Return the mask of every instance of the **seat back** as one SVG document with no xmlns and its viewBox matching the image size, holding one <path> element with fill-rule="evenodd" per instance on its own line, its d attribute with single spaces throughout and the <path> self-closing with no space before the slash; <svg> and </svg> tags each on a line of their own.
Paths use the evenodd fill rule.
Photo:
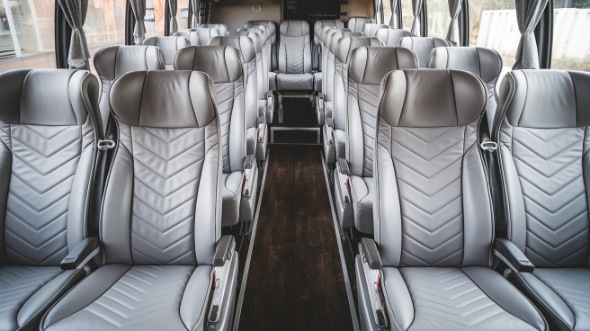
<svg viewBox="0 0 590 331">
<path fill-rule="evenodd" d="M 283 21 L 280 25 L 280 40 L 278 58 L 278 72 L 286 74 L 296 74 L 311 73 L 312 69 L 312 61 L 310 45 L 310 30 L 309 25 L 306 21 L 296 20 Z"/>
<path fill-rule="evenodd" d="M 330 27 L 325 30 L 323 41 L 323 46 L 322 55 L 323 59 L 322 70 L 322 91 L 324 95 L 325 101 L 333 101 L 333 83 L 335 71 L 334 62 L 334 53 L 330 51 L 330 44 L 334 36 L 341 39 L 343 31 L 349 31 L 351 30 Z"/>
<path fill-rule="evenodd" d="M 472 73 L 481 78 L 486 86 L 487 98 L 486 113 L 488 128 L 491 133 L 491 129 L 495 115 L 497 106 L 496 85 L 500 74 L 503 68 L 502 59 L 498 52 L 492 49 L 476 47 L 440 47 L 434 49 L 431 56 L 430 65 L 431 68 L 464 70 Z"/>
<path fill-rule="evenodd" d="M 375 146 L 377 107 L 379 103 L 380 87 L 381 82 L 384 76 L 394 70 L 417 68 L 417 61 L 412 51 L 404 48 L 382 47 L 367 47 L 363 46 L 353 50 L 351 55 L 348 72 L 348 89 L 346 146 L 345 153 L 352 175 L 364 177 L 373 177 L 373 151 Z"/>
<path fill-rule="evenodd" d="M 400 70 L 391 72 L 384 78 L 382 96 L 378 107 L 376 151 L 374 157 L 374 175 L 375 189 L 374 211 L 375 239 L 378 243 L 384 266 L 446 267 L 489 266 L 491 259 L 491 246 L 494 234 L 490 196 L 481 153 L 478 143 L 478 125 L 484 110 L 486 98 L 485 88 L 480 79 L 466 71 L 429 69 L 425 70 Z"/>
<path fill-rule="evenodd" d="M 365 24 L 368 23 L 375 23 L 375 20 L 371 18 L 361 17 L 350 17 L 347 22 L 347 23 L 346 27 L 352 31 L 355 32 L 363 32 Z"/>
<path fill-rule="evenodd" d="M 101 82 L 101 94 L 99 100 L 99 106 L 101 114 L 102 123 L 104 123 L 103 131 L 106 127 L 111 109 L 109 97 L 111 86 L 115 79 L 124 74 L 132 71 L 153 70 L 159 70 L 164 69 L 162 54 L 159 48 L 155 46 L 143 46 L 113 46 L 104 48 L 98 51 L 94 57 L 94 65 Z"/>
<path fill-rule="evenodd" d="M 58 265 L 71 249 L 87 236 L 87 228 L 97 149 L 96 144 L 101 135 L 100 118 L 96 102 L 99 92 L 98 80 L 87 71 L 65 70 L 44 70 L 14 70 L 0 74 L 0 101 L 2 108 L 0 115 L 0 265 L 10 264 L 36 266 Z"/>
<path fill-rule="evenodd" d="M 337 19 L 333 19 L 329 20 L 317 20 L 314 24 L 314 40 L 313 40 L 315 44 L 320 45 L 321 39 L 321 31 L 324 26 L 331 26 L 339 28 L 344 28 L 344 24 L 341 20 Z"/>
<path fill-rule="evenodd" d="M 209 23 L 205 24 L 200 24 L 199 23 L 198 28 L 211 28 L 217 30 L 217 31 L 219 34 L 219 36 L 226 36 L 228 32 L 228 29 L 226 24 L 216 23 Z"/>
<path fill-rule="evenodd" d="M 173 264 L 184 265 L 212 264 L 215 245 L 220 236 L 221 221 L 219 132 L 219 126 L 212 82 L 205 73 L 189 71 L 142 71 L 129 73 L 119 78 L 113 85 L 110 95 L 114 115 L 116 120 L 119 140 L 114 155 L 105 189 L 100 231 L 106 263 L 161 265 Z"/>
<path fill-rule="evenodd" d="M 224 174 L 243 170 L 243 163 L 246 153 L 244 78 L 240 56 L 236 48 L 224 46 L 192 46 L 178 52 L 175 63 L 175 70 L 193 70 L 207 73 L 213 81 L 221 137 L 219 142 L 222 158 L 222 167 Z"/>
<path fill-rule="evenodd" d="M 345 36 L 338 41 L 335 51 L 335 70 L 333 86 L 334 91 L 333 110 L 333 114 L 334 128 L 342 130 L 346 130 L 347 125 L 348 77 L 348 67 L 353 50 L 359 47 L 366 46 L 381 46 L 381 42 L 377 38 L 372 38 L 353 36 Z"/>
<path fill-rule="evenodd" d="M 416 55 L 418 59 L 418 63 L 420 68 L 427 68 L 430 62 L 430 58 L 432 50 L 437 47 L 448 47 L 452 46 L 449 41 L 444 39 L 428 37 L 404 37 L 399 41 L 399 46 L 402 47 L 411 49 Z"/>
<path fill-rule="evenodd" d="M 590 95 L 579 91 L 590 91 L 590 74 L 583 72 L 552 70 L 516 70 L 506 75 L 501 86 L 498 111 L 494 125 L 493 137 L 498 142 L 500 166 L 504 191 L 508 238 L 518 246 L 536 267 L 590 267 L 590 224 L 588 210 L 590 204 L 588 200 L 589 184 L 587 175 L 590 165 L 588 149 L 590 118 Z"/>
<path fill-rule="evenodd" d="M 363 34 L 367 37 L 376 37 L 376 33 L 381 29 L 387 29 L 391 26 L 384 24 L 370 23 L 366 23 L 363 28 Z"/>
<path fill-rule="evenodd" d="M 204 27 L 200 27 L 186 30 L 175 33 L 174 36 L 182 36 L 188 39 L 190 43 L 190 45 L 194 46 L 203 45 L 208 45 L 211 39 L 222 34 L 215 28 Z"/>
<path fill-rule="evenodd" d="M 244 28 L 243 30 L 249 33 L 253 33 L 259 36 L 261 44 L 261 53 L 259 73 L 261 74 L 262 79 L 261 84 L 259 88 L 261 95 L 261 99 L 259 100 L 264 100 L 269 89 L 268 86 L 268 76 L 270 69 L 270 49 L 271 45 L 269 42 L 269 37 L 265 31 L 258 27 L 251 27 L 249 28 Z"/>
<path fill-rule="evenodd" d="M 257 89 L 257 94 L 258 100 L 262 100 L 266 98 L 266 90 L 265 89 L 268 84 L 268 78 L 265 83 L 265 78 L 267 74 L 265 71 L 263 50 L 264 48 L 263 40 L 261 38 L 260 34 L 252 31 L 241 30 L 241 31 L 230 32 L 228 36 L 234 37 L 241 36 L 245 36 L 249 38 L 252 42 L 254 47 L 255 53 L 256 67 Z"/>
<path fill-rule="evenodd" d="M 143 45 L 157 46 L 160 49 L 164 66 L 166 70 L 172 70 L 173 68 L 174 58 L 178 50 L 190 46 L 189 40 L 184 37 L 178 36 L 159 36 L 157 37 L 152 37 L 144 40 Z"/>
<path fill-rule="evenodd" d="M 212 46 L 227 46 L 235 48 L 239 51 L 242 63 L 244 74 L 245 90 L 244 88 L 245 100 L 245 122 L 246 128 L 253 128 L 257 126 L 258 112 L 258 92 L 257 83 L 256 60 L 256 55 L 254 45 L 249 37 L 245 36 L 239 36 L 235 37 L 215 37 L 210 44 Z"/>
<path fill-rule="evenodd" d="M 276 44 L 276 29 L 277 31 L 276 23 L 272 21 L 262 20 L 253 20 L 247 22 L 247 25 L 255 26 L 259 25 L 263 25 L 267 27 L 268 28 L 269 36 L 272 40 L 272 44 Z"/>
<path fill-rule="evenodd" d="M 381 28 L 375 33 L 375 37 L 379 39 L 383 42 L 384 46 L 391 47 L 397 47 L 401 39 L 405 37 L 410 37 L 413 35 L 409 31 L 401 29 Z"/>
</svg>

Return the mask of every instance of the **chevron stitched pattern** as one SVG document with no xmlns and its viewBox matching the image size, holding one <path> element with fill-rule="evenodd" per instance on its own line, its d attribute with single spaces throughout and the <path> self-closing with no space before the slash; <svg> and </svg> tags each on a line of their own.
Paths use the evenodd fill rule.
<svg viewBox="0 0 590 331">
<path fill-rule="evenodd" d="M 5 231 L 5 244 L 7 257 L 10 262 L 18 264 L 47 265 L 58 265 L 67 253 L 67 237 L 66 233 L 70 195 L 80 157 L 82 151 L 92 146 L 94 140 L 91 125 L 75 126 L 54 126 L 10 125 L 10 134 L 12 141 L 12 172 L 6 212 Z"/>
<path fill-rule="evenodd" d="M 304 53 L 305 42 L 304 38 L 300 37 L 284 37 L 283 35 L 281 42 L 284 46 L 285 50 L 285 55 L 286 69 L 285 73 L 290 74 L 300 74 L 304 73 L 304 59 L 305 51 Z"/>
<path fill-rule="evenodd" d="M 378 85 L 362 84 L 355 84 L 353 85 L 357 85 L 358 89 L 356 89 L 358 103 L 362 122 L 363 138 L 363 156 L 363 176 L 368 177 L 373 177 L 373 161 L 375 138 L 376 133 L 375 129 L 376 123 L 376 117 L 378 110 L 380 86 Z M 352 87 L 352 81 L 349 80 L 349 90 L 352 94 L 355 91 Z"/>
<path fill-rule="evenodd" d="M 462 170 L 462 159 L 465 150 L 476 142 L 475 129 L 465 127 L 421 128 L 408 128 L 394 127 L 392 133 L 391 150 L 397 177 L 401 208 L 403 237 L 402 242 L 401 265 L 406 266 L 460 266 L 463 258 Z"/>
<path fill-rule="evenodd" d="M 194 252 L 194 227 L 197 190 L 205 152 L 205 128 L 162 129 L 120 126 L 120 143 L 132 152 L 134 161 L 134 190 L 131 226 L 131 244 L 133 264 L 194 264 L 196 260 Z"/>
<path fill-rule="evenodd" d="M 445 330 L 535 330 L 531 326 L 507 312 L 494 302 L 460 269 L 454 268 L 400 268 L 400 272 L 405 280 L 414 304 L 415 315 L 411 330 L 440 330 L 443 325 Z"/>
<path fill-rule="evenodd" d="M 118 328 L 134 329 L 134 324 L 139 323 L 143 325 L 152 325 L 154 329 L 168 325 L 169 329 L 173 329 L 173 321 L 168 317 L 173 316 L 179 316 L 179 309 L 186 284 L 195 268 L 187 266 L 135 266 L 130 269 L 111 287 L 100 297 L 78 313 L 81 318 L 91 321 L 95 330 L 104 330 Z"/>
<path fill-rule="evenodd" d="M 234 108 L 236 97 L 237 96 L 243 93 L 243 85 L 240 79 L 240 82 L 236 84 L 232 83 L 216 83 L 215 85 L 216 99 L 219 119 L 221 130 L 220 144 L 222 157 L 223 170 L 224 174 L 232 171 L 230 165 L 229 149 L 230 133 L 230 125 L 232 117 L 232 111 Z"/>
<path fill-rule="evenodd" d="M 545 266 L 558 267 L 587 265 L 588 261 L 589 224 L 582 163 L 584 128 L 548 129 L 535 129 L 514 127 L 512 139 L 512 154 L 520 180 L 525 205 L 527 236 L 525 253 L 537 267 Z"/>
<path fill-rule="evenodd" d="M 566 303 L 569 308 L 573 311 L 577 321 L 583 320 L 590 321 L 590 269 L 586 268 L 536 268 L 534 274 L 557 293 Z"/>
</svg>

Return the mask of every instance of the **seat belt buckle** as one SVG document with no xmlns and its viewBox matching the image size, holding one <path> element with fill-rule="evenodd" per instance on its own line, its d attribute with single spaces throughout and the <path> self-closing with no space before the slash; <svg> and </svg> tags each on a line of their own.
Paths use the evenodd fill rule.
<svg viewBox="0 0 590 331">
<path fill-rule="evenodd" d="M 98 150 L 105 151 L 113 149 L 116 147 L 116 143 L 112 140 L 108 139 L 103 139 L 105 140 L 98 140 L 97 142 L 97 146 Z"/>
<path fill-rule="evenodd" d="M 498 145 L 496 142 L 487 140 L 480 143 L 480 148 L 484 151 L 488 151 L 492 152 L 497 150 L 498 146 Z"/>
</svg>

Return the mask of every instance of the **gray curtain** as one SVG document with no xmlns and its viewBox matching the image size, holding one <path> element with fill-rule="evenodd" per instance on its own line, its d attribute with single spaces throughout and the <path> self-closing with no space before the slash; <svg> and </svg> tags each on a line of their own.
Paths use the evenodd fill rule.
<svg viewBox="0 0 590 331">
<path fill-rule="evenodd" d="M 400 29 L 400 25 L 398 21 L 398 1 L 396 0 L 390 0 L 390 6 L 392 13 L 389 24 L 390 26 L 396 29 Z"/>
<path fill-rule="evenodd" d="M 411 33 L 416 36 L 420 36 L 421 35 L 420 26 L 420 17 L 424 0 L 412 0 L 413 13 L 414 17 L 413 24 L 412 23 Z"/>
<path fill-rule="evenodd" d="M 516 61 L 512 69 L 538 69 L 539 65 L 538 50 L 536 41 L 534 31 L 539 21 L 548 2 L 548 0 L 520 0 L 516 2 L 516 12 L 519 31 L 520 31 L 522 35 L 519 44 L 516 55 Z"/>
<path fill-rule="evenodd" d="M 449 9 L 451 20 L 447 36 L 447 40 L 451 41 L 455 46 L 460 44 L 459 28 L 459 24 L 458 20 L 462 7 L 463 0 L 449 0 Z"/>
<path fill-rule="evenodd" d="M 134 43 L 137 45 L 141 45 L 145 37 L 145 32 L 146 30 L 144 20 L 145 15 L 146 11 L 146 7 L 145 0 L 129 0 L 134 16 L 136 21 L 133 34 L 134 38 Z"/>
<path fill-rule="evenodd" d="M 190 4 L 192 8 L 192 17 L 188 18 L 190 19 L 192 23 L 190 26 L 193 28 L 197 27 L 197 26 L 199 23 L 199 11 L 198 13 L 199 7 L 198 9 L 199 4 L 199 0 L 190 0 Z"/>
<path fill-rule="evenodd" d="M 77 69 L 89 69 L 89 62 L 88 64 L 89 55 L 88 46 L 83 28 L 86 16 L 88 4 L 88 0 L 58 0 L 58 3 L 65 15 L 65 17 L 69 25 L 72 29 L 72 33 L 68 57 L 68 64 L 70 68 Z"/>
<path fill-rule="evenodd" d="M 178 29 L 178 25 L 176 17 L 177 13 L 177 0 L 169 0 L 168 2 L 171 15 L 170 24 L 170 34 L 176 33 Z"/>
</svg>

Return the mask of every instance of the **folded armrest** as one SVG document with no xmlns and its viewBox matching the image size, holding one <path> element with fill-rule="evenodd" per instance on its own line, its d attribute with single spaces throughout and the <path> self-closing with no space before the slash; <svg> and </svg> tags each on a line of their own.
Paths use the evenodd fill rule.
<svg viewBox="0 0 590 331">
<path fill-rule="evenodd" d="M 255 163 L 255 159 L 254 155 L 247 155 L 244 159 L 244 165 L 243 163 L 244 169 L 250 169 L 254 168 Z"/>
<path fill-rule="evenodd" d="M 317 96 L 316 106 L 317 108 L 317 116 L 318 124 L 321 126 L 325 124 L 325 117 L 326 119 L 325 110 L 325 101 L 323 93 L 319 92 Z"/>
<path fill-rule="evenodd" d="M 217 245 L 214 257 L 214 267 L 221 267 L 225 265 L 226 261 L 228 261 L 231 257 L 236 245 L 235 239 L 231 234 L 222 236 Z"/>
<path fill-rule="evenodd" d="M 258 171 L 256 164 L 256 159 L 254 155 L 247 155 L 244 160 L 243 182 L 242 189 L 242 195 L 248 197 L 249 197 L 251 193 L 255 191 L 253 186 L 256 184 L 254 179 L 255 175 L 254 172 Z"/>
<path fill-rule="evenodd" d="M 512 271 L 517 272 L 530 272 L 534 271 L 535 266 L 524 254 L 515 244 L 508 240 L 503 238 L 497 238 L 494 243 L 494 255 L 507 265 Z"/>
<path fill-rule="evenodd" d="M 69 253 L 61 262 L 60 266 L 62 270 L 70 270 L 79 269 L 85 266 L 89 261 L 100 253 L 101 247 L 100 240 L 96 237 L 89 237 L 84 239 L 72 249 Z"/>
<path fill-rule="evenodd" d="M 377 245 L 373 239 L 366 238 L 362 238 L 359 244 L 359 248 L 362 265 L 365 280 L 365 284 L 357 284 L 357 286 L 364 286 L 366 287 L 370 302 L 372 315 L 375 322 L 379 327 L 387 329 L 388 327 L 388 322 L 385 307 L 385 299 L 382 286 L 382 281 L 383 277 L 381 268 L 382 264 L 379 251 Z"/>
<path fill-rule="evenodd" d="M 340 185 L 340 191 L 343 195 L 342 200 L 347 205 L 351 204 L 351 195 L 350 174 L 350 170 L 347 161 L 341 158 L 336 162 L 336 176 L 337 184 Z"/>
<path fill-rule="evenodd" d="M 382 267 L 382 263 L 379 251 L 376 244 L 374 240 L 369 238 L 361 238 L 360 245 L 370 269 L 375 270 L 380 270 Z"/>
</svg>

